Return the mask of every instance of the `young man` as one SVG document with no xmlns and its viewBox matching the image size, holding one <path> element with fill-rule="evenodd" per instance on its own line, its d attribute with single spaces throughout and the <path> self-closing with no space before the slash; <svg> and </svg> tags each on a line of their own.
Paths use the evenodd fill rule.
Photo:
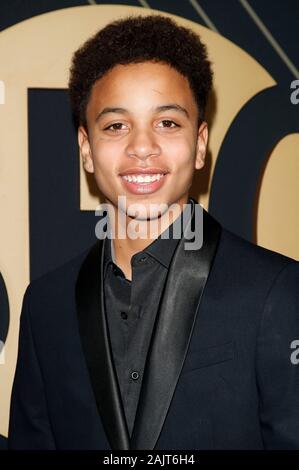
<svg viewBox="0 0 299 470">
<path fill-rule="evenodd" d="M 195 219 L 200 205 L 188 195 L 195 170 L 203 168 L 208 136 L 207 124 L 204 119 L 205 107 L 212 82 L 212 74 L 205 47 L 198 36 L 165 17 L 164 16 L 132 17 L 109 24 L 80 48 L 74 55 L 69 86 L 72 105 L 78 125 L 78 141 L 85 171 L 93 173 L 106 202 L 111 238 L 102 236 L 91 250 L 30 284 L 25 294 L 22 312 L 18 361 L 12 395 L 9 446 L 16 449 L 299 449 L 299 369 L 292 357 L 294 343 L 299 337 L 299 267 L 296 261 L 252 244 L 224 229 L 204 210 L 203 226 Z M 143 237 L 121 237 L 121 231 L 133 222 L 138 222 Z M 203 235 L 203 243 L 191 250 L 185 246 L 193 230 L 196 236 Z M 149 234 L 148 229 L 152 221 L 159 222 L 159 227 Z M 169 230 L 169 238 L 161 237 Z"/>
</svg>

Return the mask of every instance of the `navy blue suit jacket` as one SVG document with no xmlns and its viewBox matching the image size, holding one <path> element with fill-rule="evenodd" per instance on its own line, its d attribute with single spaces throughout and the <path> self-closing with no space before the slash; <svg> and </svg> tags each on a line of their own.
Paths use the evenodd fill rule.
<svg viewBox="0 0 299 470">
<path fill-rule="evenodd" d="M 102 259 L 104 240 L 99 240 L 92 248 L 63 266 L 31 283 L 25 293 L 21 317 L 18 359 L 12 395 L 8 445 L 10 449 L 282 449 L 299 449 L 299 365 L 291 358 L 293 341 L 299 338 L 299 263 L 290 258 L 251 244 L 221 227 L 216 220 L 204 210 L 204 243 L 200 250 L 188 251 L 183 248 L 184 238 L 180 241 L 171 264 L 159 310 L 146 365 L 133 433 L 129 437 L 114 367 L 103 302 Z"/>
</svg>

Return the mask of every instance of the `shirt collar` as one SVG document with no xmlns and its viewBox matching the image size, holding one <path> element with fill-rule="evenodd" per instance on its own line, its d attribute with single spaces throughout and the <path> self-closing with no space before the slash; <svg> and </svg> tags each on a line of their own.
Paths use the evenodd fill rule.
<svg viewBox="0 0 299 470">
<path fill-rule="evenodd" d="M 194 205 L 194 201 L 190 196 L 188 202 L 182 212 L 166 230 L 149 245 L 143 250 L 135 254 L 133 257 L 138 257 L 145 253 L 152 257 L 166 268 L 169 268 L 175 250 L 193 211 Z M 112 239 L 107 237 L 105 245 L 104 262 L 104 273 L 106 273 L 107 265 L 111 262 L 115 264 L 114 248 L 113 246 Z M 169 229 L 169 235 L 166 239 L 161 237 L 166 235 Z M 179 236 L 179 238 L 173 238 L 173 236 Z"/>
<path fill-rule="evenodd" d="M 168 269 L 170 265 L 173 255 L 178 243 L 182 236 L 183 231 L 190 217 L 187 217 L 188 213 L 188 205 L 189 207 L 189 214 L 192 213 L 193 207 L 193 202 L 190 197 L 186 206 L 179 216 L 174 221 L 164 232 L 142 251 L 147 253 L 159 262 Z M 168 229 L 169 231 L 169 236 L 164 239 L 162 238 L 163 234 L 167 234 Z M 179 238 L 175 238 L 172 236 L 177 236 L 177 232 L 179 234 Z M 191 212 L 190 209 L 190 204 L 191 206 Z"/>
</svg>

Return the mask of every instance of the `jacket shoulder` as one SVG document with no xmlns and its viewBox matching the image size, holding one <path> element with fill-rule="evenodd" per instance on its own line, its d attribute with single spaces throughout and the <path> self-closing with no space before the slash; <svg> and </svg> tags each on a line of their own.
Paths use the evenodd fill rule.
<svg viewBox="0 0 299 470">
<path fill-rule="evenodd" d="M 25 298 L 30 294 L 31 297 L 35 297 L 46 300 L 48 298 L 50 301 L 61 295 L 67 294 L 70 290 L 73 291 L 81 267 L 89 252 L 99 244 L 99 241 L 98 241 L 90 247 L 85 249 L 85 250 L 68 261 L 44 274 L 37 278 L 32 280 L 27 287 L 25 294 Z"/>
<path fill-rule="evenodd" d="M 227 267 L 229 271 L 235 270 L 241 274 L 252 277 L 256 276 L 261 278 L 268 279 L 276 275 L 288 265 L 293 265 L 299 267 L 299 262 L 293 258 L 277 252 L 255 244 L 222 227 L 220 241 L 218 251 L 222 265 Z"/>
</svg>

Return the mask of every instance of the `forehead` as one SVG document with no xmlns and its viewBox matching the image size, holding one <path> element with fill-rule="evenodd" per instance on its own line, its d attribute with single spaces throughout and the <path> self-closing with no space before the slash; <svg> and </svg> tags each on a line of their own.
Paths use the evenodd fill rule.
<svg viewBox="0 0 299 470">
<path fill-rule="evenodd" d="M 115 66 L 109 71 L 93 85 L 88 105 L 87 111 L 91 112 L 99 109 L 100 106 L 113 105 L 123 105 L 127 107 L 136 105 L 147 107 L 151 103 L 173 102 L 174 100 L 185 106 L 189 106 L 189 109 L 196 108 L 195 100 L 187 78 L 175 69 L 164 63 L 155 63 L 149 61 L 135 64 L 119 65 Z"/>
</svg>

